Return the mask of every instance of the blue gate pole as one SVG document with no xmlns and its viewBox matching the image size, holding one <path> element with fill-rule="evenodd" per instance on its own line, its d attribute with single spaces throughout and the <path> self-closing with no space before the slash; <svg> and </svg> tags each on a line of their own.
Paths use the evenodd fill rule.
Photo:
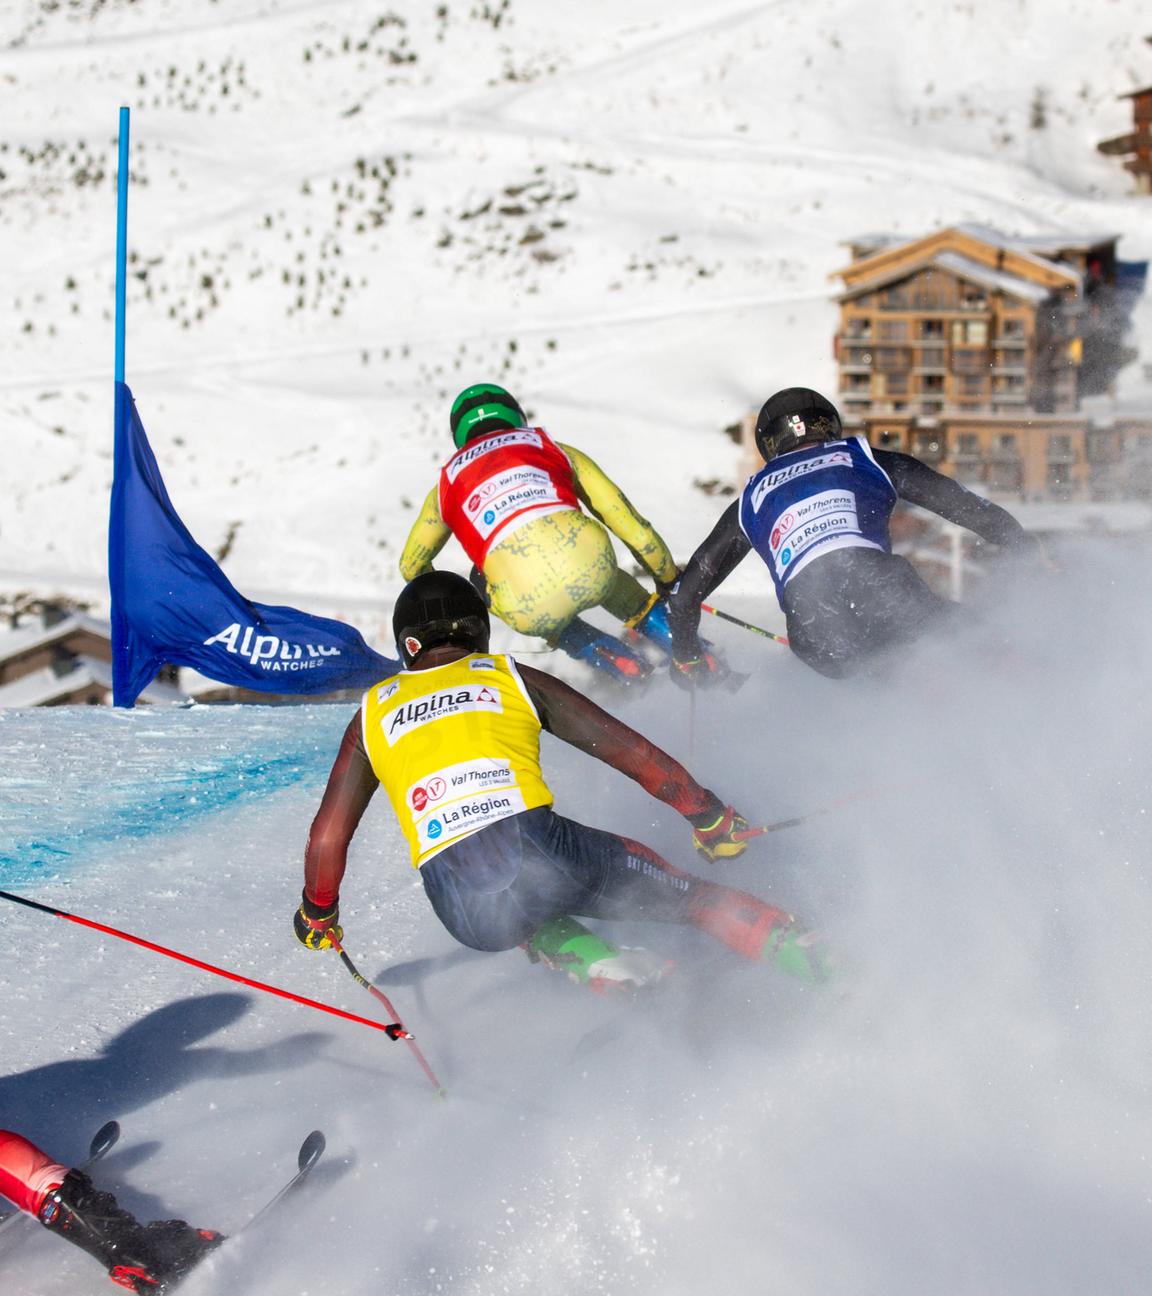
<svg viewBox="0 0 1152 1296">
<path fill-rule="evenodd" d="M 119 149 L 117 199 L 116 301 L 115 322 L 115 380 L 118 385 L 125 381 L 126 265 L 127 259 L 127 206 L 130 109 L 123 105 L 119 111 Z"/>
</svg>

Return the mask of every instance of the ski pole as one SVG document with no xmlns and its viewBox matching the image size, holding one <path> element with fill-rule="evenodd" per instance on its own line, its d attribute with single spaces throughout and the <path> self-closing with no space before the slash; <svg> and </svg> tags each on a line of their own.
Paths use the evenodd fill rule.
<svg viewBox="0 0 1152 1296">
<path fill-rule="evenodd" d="M 734 833 L 733 838 L 738 841 L 747 841 L 768 834 L 802 824 L 814 818 L 828 814 L 845 805 L 869 795 L 874 789 L 864 788 L 837 799 L 825 806 L 802 815 L 774 822 L 770 824 Z"/>
<path fill-rule="evenodd" d="M 752 624 L 707 604 L 701 604 L 701 610 L 785 646 L 789 646 L 789 641 L 786 636 L 774 633 Z"/>
<path fill-rule="evenodd" d="M 331 946 L 339 955 L 341 961 L 356 982 L 363 987 L 379 1001 L 394 1020 L 393 1024 L 386 1029 L 392 1038 L 404 1040 L 409 1046 L 426 1075 L 436 1088 L 440 1097 L 446 1096 L 446 1091 L 436 1077 L 412 1035 L 404 1029 L 390 1000 L 361 974 L 330 928 L 325 934 Z"/>
<path fill-rule="evenodd" d="M 244 976 L 98 922 L 0 890 L 0 898 L 77 924 L 136 945 L 154 952 L 243 985 L 365 1026 L 384 1033 L 394 1040 L 407 1037 L 402 1027 L 363 1017 Z"/>
</svg>

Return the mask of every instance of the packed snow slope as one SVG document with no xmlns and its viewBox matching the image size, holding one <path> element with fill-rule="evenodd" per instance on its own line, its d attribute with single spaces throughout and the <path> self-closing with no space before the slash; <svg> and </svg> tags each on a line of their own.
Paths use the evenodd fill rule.
<svg viewBox="0 0 1152 1296">
<path fill-rule="evenodd" d="M 736 484 L 739 452 L 723 430 L 780 385 L 832 386 L 833 272 L 848 259 L 842 240 L 873 229 L 912 234 L 971 219 L 1023 234 L 1059 229 L 1115 231 L 1127 258 L 1152 256 L 1148 201 L 1129 196 L 1129 176 L 1094 143 L 1129 126 L 1130 107 L 1116 96 L 1152 78 L 1146 7 L 1135 0 L 785 0 L 721 3 L 495 0 L 388 6 L 357 0 L 28 0 L 0 8 L 0 238 L 6 251 L 0 342 L 0 415 L 5 431 L 5 507 L 0 522 L 0 588 L 105 599 L 103 542 L 110 469 L 115 137 L 118 104 L 133 107 L 127 373 L 178 509 L 244 593 L 346 615 L 376 638 L 404 536 L 447 448 L 446 405 L 463 384 L 504 378 L 551 431 L 603 461 L 684 558 L 704 535 L 722 502 L 705 492 Z"/>
<path fill-rule="evenodd" d="M 126 1136 L 99 1176 L 143 1216 L 178 1214 L 228 1231 L 288 1170 L 301 1137 L 321 1126 L 332 1150 L 312 1189 L 186 1285 L 187 1295 L 516 1296 L 695 1296 L 715 1290 L 908 1296 L 1142 1291 L 1152 1258 L 1148 1148 L 1152 1140 L 1149 774 L 1152 718 L 1139 671 L 1152 649 L 1152 582 L 1147 561 L 1105 551 L 1070 556 L 1061 577 L 999 574 L 995 610 L 970 638 L 924 650 L 890 681 L 850 687 L 821 680 L 764 640 L 724 644 L 756 677 L 738 694 L 702 694 L 695 709 L 664 680 L 619 707 L 757 821 L 806 814 L 864 788 L 870 795 L 762 840 L 726 869 L 692 861 L 686 824 L 617 774 L 546 739 L 545 766 L 563 813 L 643 838 L 681 865 L 711 872 L 790 908 L 826 932 L 845 962 L 835 990 L 812 991 L 686 931 L 620 922 L 609 932 L 677 959 L 674 977 L 632 1003 L 602 1000 L 515 952 L 480 955 L 456 946 L 433 917 L 381 795 L 355 840 L 341 901 L 348 951 L 395 1003 L 449 1092 L 439 1099 L 406 1048 L 371 1031 L 242 988 L 91 931 L 6 904 L 0 1118 L 74 1161 L 103 1120 L 120 1118 Z M 74 709 L 1 713 L 0 746 L 5 793 L 0 885 L 355 1013 L 377 1012 L 333 956 L 300 949 L 291 934 L 305 836 L 349 708 Z M 5 1296 L 98 1296 L 107 1282 L 87 1258 L 31 1226 L 0 1249 Z"/>
<path fill-rule="evenodd" d="M 349 952 L 399 1007 L 449 1091 L 439 1100 L 403 1045 L 49 917 L 3 903 L 0 1118 L 74 1161 L 99 1123 L 117 1116 L 126 1136 L 100 1173 L 134 1210 L 231 1229 L 291 1165 L 303 1134 L 323 1126 L 332 1152 L 312 1191 L 188 1283 L 187 1294 L 693 1296 L 713 1290 L 894 1295 L 1143 1291 L 1152 1258 L 1149 792 L 1152 720 L 1142 676 L 1152 643 L 1148 555 L 1089 545 L 1062 553 L 1062 574 L 993 572 L 981 630 L 910 659 L 893 679 L 854 687 L 818 680 L 773 644 L 709 625 L 751 681 L 690 704 L 664 681 L 611 704 L 757 821 L 786 818 L 871 793 L 760 842 L 718 875 L 798 912 L 843 951 L 841 986 L 816 994 L 680 930 L 621 924 L 609 934 L 677 958 L 672 981 L 633 1004 L 601 1001 L 514 953 L 473 955 L 438 928 L 381 798 L 361 825 L 342 898 Z M 723 429 L 778 385 L 832 383 L 830 282 L 848 235 L 976 219 L 1023 233 L 1062 228 L 1117 231 L 1126 258 L 1152 255 L 1147 206 L 1093 144 L 1128 125 L 1117 93 L 1149 81 L 1145 11 L 1131 0 L 942 5 L 824 0 L 721 5 L 504 2 L 384 7 L 355 2 L 43 0 L 0 11 L 0 237 L 6 250 L 0 380 L 5 449 L 0 588 L 104 598 L 103 531 L 110 471 L 113 140 L 117 105 L 134 106 L 128 373 L 179 511 L 245 593 L 345 615 L 379 638 L 404 534 L 446 448 L 446 403 L 464 382 L 503 377 L 552 430 L 600 459 L 685 557 L 714 519 L 738 457 Z M 0 886 L 358 1013 L 376 1009 L 334 958 L 301 950 L 291 936 L 304 841 L 348 707 L 0 712 Z M 545 763 L 561 812 L 642 838 L 692 868 L 686 825 L 617 775 L 547 741 Z M 109 1289 L 93 1262 L 32 1227 L 0 1247 L 4 1296 L 88 1296 Z M 763 571 L 741 569 L 750 618 L 770 617 Z"/>
</svg>

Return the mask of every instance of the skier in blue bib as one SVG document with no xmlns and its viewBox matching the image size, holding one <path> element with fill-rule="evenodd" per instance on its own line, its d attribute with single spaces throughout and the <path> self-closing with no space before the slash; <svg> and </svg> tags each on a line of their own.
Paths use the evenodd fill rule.
<svg viewBox="0 0 1152 1296">
<path fill-rule="evenodd" d="M 807 666 L 834 679 L 858 672 L 881 653 L 912 642 L 929 628 L 957 616 L 957 605 L 934 594 L 907 561 L 892 553 L 888 522 L 898 498 L 919 505 L 1005 549 L 1033 551 L 1037 544 L 1010 514 L 909 455 L 872 448 L 862 435 L 845 435 L 838 410 L 821 394 L 806 388 L 788 388 L 770 397 L 759 412 L 754 439 L 766 465 L 753 475 L 690 560 L 669 603 L 673 642 L 672 677 L 690 683 L 709 674 L 698 636 L 700 606 L 753 548 L 769 568 L 787 625 L 790 648 Z"/>
</svg>

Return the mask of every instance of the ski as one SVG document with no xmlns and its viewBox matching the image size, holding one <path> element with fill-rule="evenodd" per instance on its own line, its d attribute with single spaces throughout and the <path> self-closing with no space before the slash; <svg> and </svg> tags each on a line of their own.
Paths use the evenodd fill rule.
<svg viewBox="0 0 1152 1296">
<path fill-rule="evenodd" d="M 324 1154 L 326 1147 L 326 1138 L 322 1131 L 314 1130 L 305 1139 L 299 1149 L 297 1159 L 298 1170 L 286 1183 L 231 1236 L 236 1237 L 244 1234 L 263 1219 L 290 1194 L 301 1186 Z"/>
<path fill-rule="evenodd" d="M 85 1173 L 111 1151 L 119 1140 L 121 1132 L 119 1123 L 115 1120 L 110 1120 L 100 1127 L 91 1140 L 87 1157 L 77 1168 Z M 15 1211 L 0 1214 L 0 1232 L 2 1232 L 25 1213 L 16 1209 Z"/>
<path fill-rule="evenodd" d="M 159 1290 L 164 1293 L 171 1292 L 177 1285 L 181 1284 L 205 1262 L 219 1255 L 223 1255 L 226 1266 L 229 1262 L 227 1258 L 231 1250 L 229 1244 L 242 1237 L 263 1220 L 287 1197 L 301 1187 L 326 1150 L 325 1134 L 315 1129 L 305 1139 L 299 1149 L 297 1157 L 297 1170 L 287 1182 L 243 1223 L 232 1232 L 221 1239 L 223 1245 L 218 1250 L 208 1251 L 191 1267 L 161 1283 Z"/>
</svg>

